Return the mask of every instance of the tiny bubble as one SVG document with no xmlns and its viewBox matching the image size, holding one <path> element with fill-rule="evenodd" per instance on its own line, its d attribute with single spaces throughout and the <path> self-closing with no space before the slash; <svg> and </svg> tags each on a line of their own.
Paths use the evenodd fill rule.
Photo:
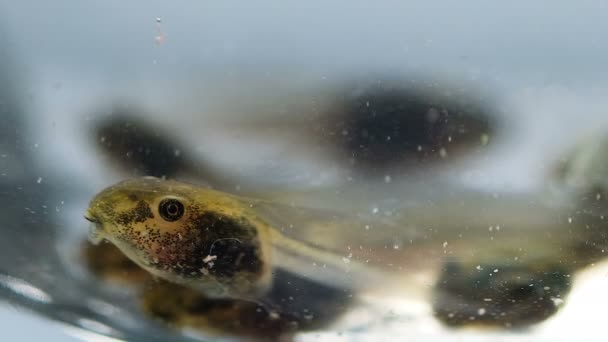
<svg viewBox="0 0 608 342">
<path fill-rule="evenodd" d="M 39 184 L 42 182 L 42 177 L 39 177 L 36 182 Z"/>
<path fill-rule="evenodd" d="M 479 308 L 481 309 L 478 309 L 478 314 L 479 316 L 483 316 L 486 312 L 487 311 L 483 308 Z"/>
<path fill-rule="evenodd" d="M 553 297 L 549 298 L 552 300 L 554 305 L 557 306 L 558 306 L 564 303 L 564 300 L 560 298 Z"/>
<path fill-rule="evenodd" d="M 482 146 L 486 146 L 488 144 L 489 140 L 489 135 L 487 134 L 482 134 L 480 138 L 480 141 Z"/>
</svg>

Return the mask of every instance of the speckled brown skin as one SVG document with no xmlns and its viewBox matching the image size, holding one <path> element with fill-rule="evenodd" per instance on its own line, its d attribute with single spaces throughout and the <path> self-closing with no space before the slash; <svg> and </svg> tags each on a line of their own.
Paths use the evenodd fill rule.
<svg viewBox="0 0 608 342">
<path fill-rule="evenodd" d="M 188 186 L 182 183 L 161 180 L 156 178 L 141 178 L 120 183 L 103 191 L 94 198 L 86 216 L 97 225 L 91 234 L 93 240 L 106 239 L 114 244 L 133 261 L 157 277 L 200 290 L 211 298 L 235 298 L 248 299 L 257 298 L 268 289 L 271 281 L 268 231 L 262 222 L 251 222 L 256 219 L 237 199 L 230 196 L 218 196 L 212 190 Z M 180 200 L 186 211 L 177 221 L 166 221 L 159 213 L 159 203 L 167 198 Z"/>
<path fill-rule="evenodd" d="M 264 295 L 273 284 L 275 270 L 281 269 L 331 287 L 357 292 L 386 280 L 387 274 L 372 268 L 354 259 L 343 260 L 345 256 L 304 241 L 293 239 L 283 234 L 280 226 L 271 226 L 263 217 L 263 208 L 268 202 L 236 196 L 190 184 L 148 177 L 121 182 L 106 189 L 93 199 L 85 217 L 95 225 L 91 231 L 90 238 L 94 243 L 104 239 L 113 243 L 128 257 L 151 274 L 174 283 L 185 285 L 200 291 L 210 298 L 227 298 L 264 302 Z M 167 203 L 174 203 L 180 217 L 167 217 Z"/>
</svg>

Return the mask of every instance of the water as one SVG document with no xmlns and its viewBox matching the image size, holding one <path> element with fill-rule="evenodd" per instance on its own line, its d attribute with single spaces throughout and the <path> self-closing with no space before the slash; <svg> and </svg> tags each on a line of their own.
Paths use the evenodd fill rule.
<svg viewBox="0 0 608 342">
<path fill-rule="evenodd" d="M 481 192 L 498 198 L 543 193 L 558 161 L 578 142 L 592 134 L 605 134 L 608 125 L 605 96 L 607 85 L 601 71 L 608 51 L 602 41 L 606 23 L 601 16 L 606 7 L 597 1 L 574 5 L 513 3 L 499 7 L 476 0 L 449 6 L 424 2 L 403 4 L 299 3 L 283 4 L 193 3 L 177 6 L 158 1 L 123 4 L 113 0 L 95 3 L 0 1 L 0 61 L 0 201 L 3 207 L 0 271 L 0 292 L 5 301 L 72 327 L 125 340 L 200 340 L 200 332 L 172 330 L 142 314 L 137 291 L 101 280 L 88 270 L 82 254 L 88 224 L 82 216 L 93 194 L 115 181 L 151 172 L 211 183 L 233 193 L 281 196 L 303 192 L 292 199 L 309 205 L 317 192 L 325 194 L 320 203 L 339 211 L 370 213 L 388 220 L 403 202 L 415 205 L 453 191 Z M 572 289 L 556 314 L 526 330 L 450 329 L 433 317 L 428 300 L 366 295 L 361 306 L 345 311 L 332 326 L 296 335 L 297 340 L 355 340 L 390 339 L 397 336 L 451 340 L 603 340 L 599 311 L 608 299 L 604 294 L 606 266 L 598 261 L 573 278 Z M 396 85 L 414 99 L 432 94 L 433 101 L 450 99 L 450 110 L 466 102 L 490 116 L 492 132 L 479 140 L 477 152 L 442 149 L 422 139 L 401 154 L 389 153 L 407 125 L 395 133 L 395 122 L 377 126 L 363 120 L 363 126 L 328 119 L 323 115 L 344 107 L 343 98 L 364 99 L 350 112 L 364 111 L 382 95 L 365 92 L 379 84 Z M 109 133 L 99 134 L 103 123 L 113 116 L 139 127 L 144 124 L 166 140 L 162 144 L 102 150 Z M 417 156 L 425 148 L 436 151 L 421 168 L 403 155 Z M 362 186 L 355 196 L 327 195 L 327 189 L 350 189 Z M 443 238 L 435 246 L 443 252 L 457 244 Z M 393 241 L 389 248 L 401 252 L 409 241 Z M 404 198 L 389 191 L 402 188 L 415 194 Z M 332 127 L 337 134 L 320 134 L 316 126 Z M 373 139 L 355 140 L 363 127 Z M 374 224 L 360 224 L 362 231 L 374 232 Z M 509 228 L 493 224 L 498 235 Z M 577 217 L 563 216 L 570 224 L 577 224 Z M 363 143 L 367 152 L 352 156 Z"/>
</svg>

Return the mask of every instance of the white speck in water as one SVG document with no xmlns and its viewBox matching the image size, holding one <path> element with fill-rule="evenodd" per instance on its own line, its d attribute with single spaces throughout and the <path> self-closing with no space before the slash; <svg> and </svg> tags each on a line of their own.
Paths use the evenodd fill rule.
<svg viewBox="0 0 608 342">
<path fill-rule="evenodd" d="M 418 144 L 417 151 L 422 151 L 422 147 L 423 146 L 419 145 Z"/>
<path fill-rule="evenodd" d="M 600 200 L 601 199 L 601 195 L 602 194 L 598 193 L 596 195 L 596 200 Z"/>
<path fill-rule="evenodd" d="M 488 144 L 489 140 L 489 135 L 487 134 L 482 134 L 480 138 L 480 141 L 482 146 L 486 146 Z"/>
<path fill-rule="evenodd" d="M 370 229 L 370 225 L 365 225 L 365 230 L 369 230 Z"/>
<path fill-rule="evenodd" d="M 162 21 L 163 20 L 159 17 L 158 17 L 154 20 L 156 20 L 156 22 L 160 24 Z"/>
<path fill-rule="evenodd" d="M 568 223 L 572 223 L 572 217 L 568 217 Z"/>
<path fill-rule="evenodd" d="M 344 263 L 350 263 L 350 259 L 346 257 L 343 257 L 342 260 Z"/>
<path fill-rule="evenodd" d="M 394 244 L 393 247 L 393 249 L 397 250 L 401 247 L 397 244 Z"/>
<path fill-rule="evenodd" d="M 390 183 L 391 181 L 392 180 L 390 175 L 385 175 L 384 179 L 385 183 Z"/>
<path fill-rule="evenodd" d="M 481 308 L 479 309 L 478 310 L 478 314 L 479 316 L 483 316 L 486 312 L 485 308 Z"/>
<path fill-rule="evenodd" d="M 174 151 L 174 155 L 177 157 L 179 157 L 181 155 L 181 151 L 179 149 L 175 149 Z"/>
<path fill-rule="evenodd" d="M 133 153 L 132 151 L 128 151 L 126 154 L 127 157 L 130 158 L 132 157 Z"/>
<path fill-rule="evenodd" d="M 34 146 L 34 148 L 38 148 L 39 144 L 38 146 L 38 143 L 36 143 L 32 146 Z"/>
<path fill-rule="evenodd" d="M 484 298 L 484 301 L 487 302 L 491 302 L 492 300 L 492 298 Z"/>
<path fill-rule="evenodd" d="M 498 273 L 499 270 L 498 269 L 494 269 L 493 273 L 494 271 L 494 273 Z"/>
<path fill-rule="evenodd" d="M 490 232 L 493 231 L 493 226 L 491 226 L 488 228 Z"/>
<path fill-rule="evenodd" d="M 372 210 L 373 215 L 374 214 L 377 214 L 379 212 L 379 208 L 378 207 L 374 207 Z"/>
<path fill-rule="evenodd" d="M 498 231 L 500 231 L 500 227 L 498 224 L 496 227 L 497 232 Z"/>
<path fill-rule="evenodd" d="M 560 298 L 554 297 L 549 298 L 552 300 L 554 305 L 557 306 L 558 306 L 564 303 L 564 300 Z"/>
<path fill-rule="evenodd" d="M 369 107 L 370 105 L 369 101 L 366 101 L 366 107 Z"/>
<path fill-rule="evenodd" d="M 551 287 L 547 286 L 546 285 L 543 289 L 546 291 L 551 289 Z"/>
<path fill-rule="evenodd" d="M 476 268 L 478 270 L 483 270 L 483 268 L 479 265 L 477 265 Z"/>
<path fill-rule="evenodd" d="M 443 243 L 443 248 L 447 248 L 448 244 L 448 242 L 446 241 L 444 242 Z"/>
<path fill-rule="evenodd" d="M 42 177 L 39 177 L 36 182 L 39 184 L 42 182 Z"/>
<path fill-rule="evenodd" d="M 217 256 L 215 255 L 208 255 L 202 260 L 204 263 L 208 263 L 212 261 L 217 259 Z"/>
<path fill-rule="evenodd" d="M 441 158 L 445 158 L 447 156 L 447 152 L 445 148 L 441 148 L 439 151 L 439 154 Z"/>
</svg>

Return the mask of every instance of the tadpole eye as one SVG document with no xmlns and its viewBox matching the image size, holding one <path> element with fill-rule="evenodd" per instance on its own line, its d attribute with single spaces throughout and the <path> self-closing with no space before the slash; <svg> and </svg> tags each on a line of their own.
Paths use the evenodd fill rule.
<svg viewBox="0 0 608 342">
<path fill-rule="evenodd" d="M 171 222 L 175 221 L 179 219 L 183 216 L 184 212 L 184 206 L 179 200 L 171 198 L 167 198 L 162 200 L 159 205 L 159 213 L 162 218 L 167 221 Z"/>
</svg>

